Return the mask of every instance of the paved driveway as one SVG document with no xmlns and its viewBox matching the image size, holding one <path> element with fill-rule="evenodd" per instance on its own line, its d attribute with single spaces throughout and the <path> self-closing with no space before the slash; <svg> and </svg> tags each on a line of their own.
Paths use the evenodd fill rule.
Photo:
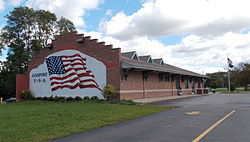
<svg viewBox="0 0 250 142">
<path fill-rule="evenodd" d="M 187 142 L 195 140 L 198 140 L 206 142 L 233 142 L 242 141 L 250 142 L 250 94 L 216 94 L 212 95 L 189 98 L 178 100 L 168 101 L 157 103 L 153 103 L 153 105 L 163 105 L 184 106 L 182 107 L 162 112 L 152 115 L 109 126 L 70 136 L 55 140 L 55 142 L 132 142 Z"/>
</svg>

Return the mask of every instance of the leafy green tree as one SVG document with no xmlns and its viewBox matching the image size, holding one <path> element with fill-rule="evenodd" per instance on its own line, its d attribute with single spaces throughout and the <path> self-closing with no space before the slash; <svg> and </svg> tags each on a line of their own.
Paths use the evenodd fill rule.
<svg viewBox="0 0 250 142">
<path fill-rule="evenodd" d="M 250 85 L 250 64 L 248 63 L 242 63 L 244 62 L 240 63 L 236 66 L 232 72 L 232 80 L 234 84 L 238 87 L 242 87 L 242 85 L 245 89 L 246 91 L 248 88 L 249 83 Z"/>
<path fill-rule="evenodd" d="M 0 35 L 0 57 L 2 54 L 3 44 L 3 40 L 1 36 L 1 32 Z"/>
<path fill-rule="evenodd" d="M 61 17 L 60 20 L 57 21 L 58 30 L 59 34 L 62 34 L 67 33 L 72 31 L 76 31 L 75 27 L 74 26 L 73 22 L 72 22 L 69 20 L 63 17 Z"/>
<path fill-rule="evenodd" d="M 16 79 L 12 77 L 15 77 L 16 73 L 12 71 L 9 71 L 5 69 L 1 71 L 0 74 L 0 97 L 4 98 L 4 99 L 12 97 L 15 97 L 15 86 L 16 88 L 15 83 Z"/>
<path fill-rule="evenodd" d="M 55 29 L 57 20 L 56 15 L 47 11 L 41 10 L 35 11 L 34 9 L 26 7 L 17 7 L 6 16 L 7 20 L 7 25 L 3 27 L 1 37 L 3 40 L 3 45 L 8 47 L 8 55 L 7 59 L 12 65 L 11 70 L 15 70 L 19 73 L 24 73 L 27 69 L 28 65 L 28 61 L 33 57 L 34 57 L 39 50 L 47 45 L 50 39 L 54 37 L 56 33 Z"/>
<path fill-rule="evenodd" d="M 5 64 L 6 70 L 5 72 L 9 72 L 13 76 L 8 76 L 10 80 L 15 80 L 15 74 L 23 74 L 27 73 L 28 63 L 32 57 L 36 56 L 39 51 L 51 42 L 57 34 L 61 33 L 65 33 L 75 31 L 75 28 L 72 22 L 65 18 L 58 20 L 55 14 L 48 11 L 42 10 L 35 10 L 31 8 L 25 7 L 18 7 L 6 15 L 7 20 L 7 24 L 2 29 L 0 35 L 0 49 L 4 48 L 8 49 L 7 60 Z M 15 86 L 14 84 L 10 84 L 10 86 Z M 4 74 L 2 71 L 0 74 Z M 62 28 L 65 26 L 67 28 Z"/>
<path fill-rule="evenodd" d="M 206 83 L 207 83 L 206 86 L 208 86 L 212 88 L 223 88 L 227 86 L 227 76 L 226 74 L 228 73 L 224 72 L 214 72 L 216 73 L 211 73 L 205 74 L 211 78 L 207 80 Z"/>
</svg>

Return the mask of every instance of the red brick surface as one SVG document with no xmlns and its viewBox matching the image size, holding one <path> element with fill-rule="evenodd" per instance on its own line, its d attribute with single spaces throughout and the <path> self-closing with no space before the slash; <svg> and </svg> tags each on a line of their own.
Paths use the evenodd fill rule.
<svg viewBox="0 0 250 142">
<path fill-rule="evenodd" d="M 157 72 L 150 72 L 148 77 L 146 81 L 143 81 L 143 78 L 142 71 L 136 70 L 132 70 L 129 74 L 127 78 L 127 80 L 121 80 L 120 94 L 120 98 L 123 99 L 139 99 L 144 98 L 161 97 L 168 96 L 177 95 L 177 92 L 175 80 L 172 83 L 170 77 L 170 81 L 159 81 L 159 77 Z M 185 86 L 184 82 L 180 81 L 180 84 L 182 89 L 182 93 L 183 95 L 187 95 L 192 94 L 192 85 L 193 84 L 189 83 L 189 88 L 185 88 Z M 197 83 L 195 85 L 197 88 Z"/>
<path fill-rule="evenodd" d="M 120 62 L 121 52 L 119 48 L 114 49 L 113 50 L 112 45 L 107 45 L 106 46 L 104 42 L 98 42 L 97 38 L 92 40 L 89 36 L 85 37 L 81 34 L 77 36 L 77 33 L 70 33 L 66 34 L 57 36 L 55 40 L 51 43 L 53 44 L 53 49 L 46 48 L 42 49 L 38 55 L 29 62 L 29 68 L 28 70 L 29 74 L 32 69 L 37 67 L 44 62 L 45 57 L 53 53 L 64 50 L 77 50 L 100 61 L 104 63 L 106 67 L 107 77 L 107 83 L 109 83 L 113 85 L 119 90 L 120 86 Z M 77 40 L 82 38 L 83 42 L 84 43 L 78 43 Z"/>
<path fill-rule="evenodd" d="M 197 94 L 203 94 L 203 89 L 197 89 Z"/>
<path fill-rule="evenodd" d="M 29 89 L 29 82 L 28 75 L 23 75 L 20 74 L 16 75 L 16 100 L 22 100 L 21 93 L 23 90 Z"/>
</svg>

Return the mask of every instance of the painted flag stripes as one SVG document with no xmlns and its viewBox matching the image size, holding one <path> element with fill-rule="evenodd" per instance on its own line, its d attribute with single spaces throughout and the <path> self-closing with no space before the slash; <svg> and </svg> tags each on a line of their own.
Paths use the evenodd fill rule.
<svg viewBox="0 0 250 142">
<path fill-rule="evenodd" d="M 51 90 L 54 91 L 59 89 L 66 88 L 73 89 L 78 87 L 83 88 L 94 88 L 99 89 L 99 87 L 97 83 L 94 78 L 95 78 L 92 72 L 92 71 L 86 69 L 86 58 L 82 58 L 79 54 L 75 54 L 71 56 L 51 56 L 48 58 L 46 58 L 46 62 L 48 70 L 50 76 L 51 86 Z"/>
<path fill-rule="evenodd" d="M 233 68 L 233 63 L 228 57 L 228 64 L 230 68 Z"/>
</svg>

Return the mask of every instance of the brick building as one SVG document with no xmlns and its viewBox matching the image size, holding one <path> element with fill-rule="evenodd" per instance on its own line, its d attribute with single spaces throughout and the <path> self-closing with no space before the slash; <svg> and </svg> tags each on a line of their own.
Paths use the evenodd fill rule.
<svg viewBox="0 0 250 142">
<path fill-rule="evenodd" d="M 16 93 L 17 99 L 21 99 L 20 94 L 22 90 L 34 88 L 32 85 L 32 71 L 42 65 L 49 56 L 60 52 L 62 54 L 67 51 L 81 53 L 90 58 L 102 63 L 105 67 L 105 83 L 101 87 L 106 84 L 112 84 L 117 90 L 117 99 L 136 99 L 154 97 L 168 96 L 177 95 L 177 90 L 181 88 L 184 96 L 193 93 L 204 94 L 208 91 L 203 87 L 204 82 L 207 78 L 207 76 L 199 74 L 180 68 L 167 64 L 160 58 L 158 59 L 152 59 L 150 55 L 144 56 L 138 56 L 135 51 L 122 53 L 120 48 L 113 48 L 112 45 L 105 45 L 104 41 L 99 43 L 97 39 L 91 39 L 91 37 L 90 37 L 75 32 L 57 36 L 50 46 L 42 49 L 38 55 L 29 62 L 28 75 L 17 75 Z M 46 93 L 49 97 L 52 94 Z M 42 74 L 34 74 L 38 76 Z M 56 94 L 60 96 L 60 93 Z"/>
</svg>

